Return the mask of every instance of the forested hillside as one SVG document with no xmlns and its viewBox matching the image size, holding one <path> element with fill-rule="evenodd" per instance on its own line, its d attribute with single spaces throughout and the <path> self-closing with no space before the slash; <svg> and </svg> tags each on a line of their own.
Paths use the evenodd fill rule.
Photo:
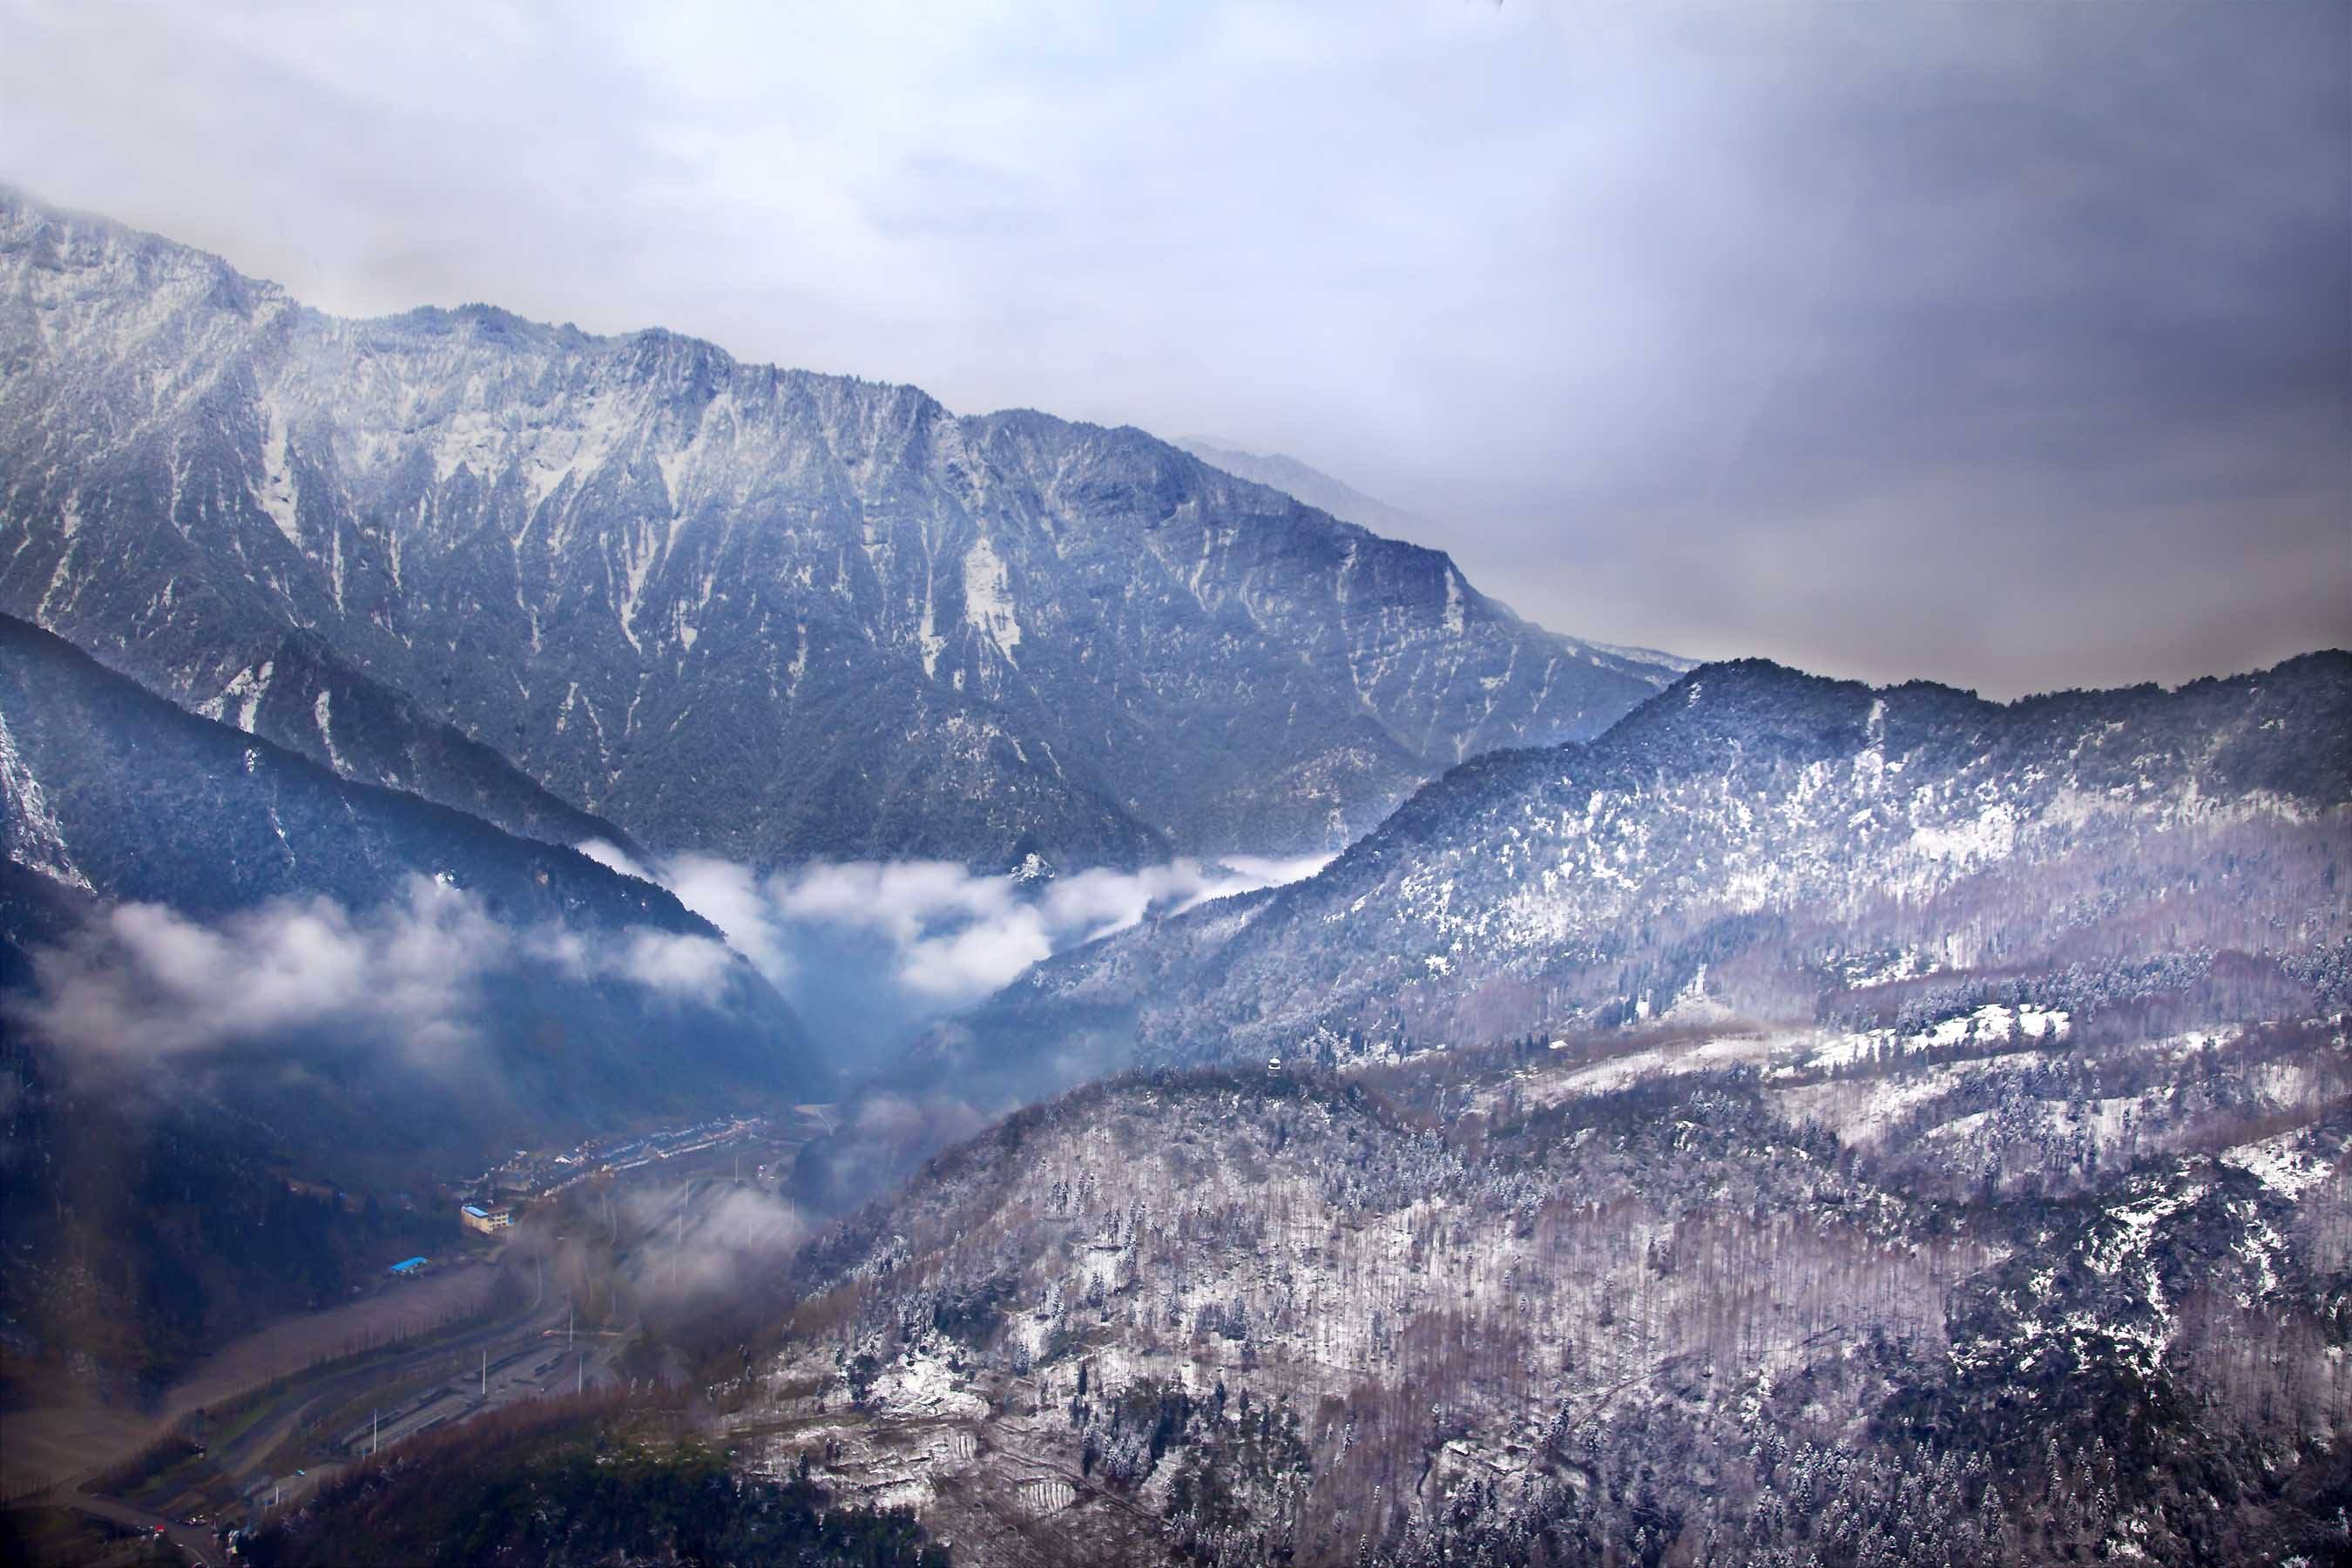
<svg viewBox="0 0 2352 1568">
<path fill-rule="evenodd" d="M 2063 1007 L 1946 997 L 1880 1029 L 1775 1034 L 1728 1025 L 1511 1042 L 1337 1075 L 1311 1068 L 1151 1075 L 1078 1090 L 940 1157 L 897 1200 L 857 1215 L 810 1246 L 778 1348 L 719 1387 L 777 1468 L 811 1455 L 817 1477 L 914 1503 L 969 1563 L 1137 1561 L 1163 1554 L 1212 1563 L 1824 1563 L 2335 1561 L 2346 1554 L 2352 1430 L 2352 1057 L 2345 1041 L 2340 951 L 2324 1018 L 2182 1030 L 2172 1020 L 2211 1012 L 2210 981 L 2182 976 Z"/>
</svg>

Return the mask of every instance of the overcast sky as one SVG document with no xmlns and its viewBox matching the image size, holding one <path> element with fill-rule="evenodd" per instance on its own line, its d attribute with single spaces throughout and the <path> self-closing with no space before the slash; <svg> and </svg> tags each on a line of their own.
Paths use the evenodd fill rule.
<svg viewBox="0 0 2352 1568">
<path fill-rule="evenodd" d="M 331 310 L 365 313 L 479 300 L 601 331 L 661 324 L 711 338 L 741 357 L 918 383 L 963 412 L 1015 405 L 1296 456 L 1432 520 L 1424 531 L 1488 591 L 1557 628 L 1712 658 L 1749 652 L 1876 680 L 1924 674 L 1998 693 L 2243 669 L 2352 633 L 2352 6 L 2245 0 L 1790 4 L 1283 3 L 689 6 L 144 6 L 0 2 L 0 178 L 205 247 Z"/>
</svg>

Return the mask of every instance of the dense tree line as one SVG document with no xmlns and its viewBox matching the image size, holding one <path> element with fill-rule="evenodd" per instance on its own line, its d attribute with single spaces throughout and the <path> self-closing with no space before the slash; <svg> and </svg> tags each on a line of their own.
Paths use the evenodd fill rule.
<svg viewBox="0 0 2352 1568">
<path fill-rule="evenodd" d="M 1173 1548 L 1204 1563 L 1980 1564 L 2132 1554 L 2194 1563 L 2343 1552 L 2352 1396 L 2342 1365 L 2352 1299 L 2352 1068 L 2332 1024 L 2252 1026 L 2177 1048 L 2143 1037 L 2146 1014 L 2109 1002 L 2064 1035 L 1978 1040 L 1969 1057 L 1879 1058 L 1822 1075 L 1733 1063 L 1559 1097 L 1545 1084 L 1609 1059 L 1604 1041 L 1519 1039 L 1338 1075 L 1312 1065 L 1130 1077 L 1025 1112 L 932 1163 L 908 1194 L 823 1235 L 797 1262 L 806 1297 L 740 1401 L 856 1395 L 858 1418 L 887 1432 L 935 1363 L 1009 1410 L 1064 1413 L 1047 1447 L 1072 1473 L 1158 1517 Z M 2305 1173 L 2277 1188 L 2244 1160 Z"/>
<path fill-rule="evenodd" d="M 649 1562 L 836 1568 L 947 1568 L 949 1555 L 906 1513 L 845 1506 L 804 1477 L 773 1480 L 745 1477 L 669 1413 L 634 1408 L 623 1400 L 604 1399 L 528 1405 L 408 1443 L 333 1481 L 309 1505 L 247 1541 L 244 1556 L 257 1568 L 348 1568 L 511 1563 L 572 1568 Z"/>
</svg>

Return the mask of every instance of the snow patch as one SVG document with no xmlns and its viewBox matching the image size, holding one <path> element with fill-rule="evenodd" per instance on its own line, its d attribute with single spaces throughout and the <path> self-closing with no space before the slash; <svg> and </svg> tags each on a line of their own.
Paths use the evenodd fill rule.
<svg viewBox="0 0 2352 1568">
<path fill-rule="evenodd" d="M 218 721 L 233 721 L 237 729 L 248 733 L 254 732 L 257 710 L 269 687 L 274 672 L 274 661 L 265 661 L 257 668 L 243 669 L 215 697 L 198 705 L 195 710 L 202 716 Z M 235 719 L 229 720 L 229 704 L 236 703 Z"/>
<path fill-rule="evenodd" d="M 1013 610 L 1007 571 L 988 536 L 982 535 L 966 552 L 962 562 L 965 620 L 986 635 L 1009 662 L 1013 660 L 1013 650 L 1022 642 L 1022 632 Z"/>
<path fill-rule="evenodd" d="M 331 763 L 338 773 L 349 776 L 351 773 L 349 764 L 337 749 L 331 732 L 331 690 L 321 689 L 313 704 L 313 717 Z"/>
<path fill-rule="evenodd" d="M 5 826 L 7 858 L 17 864 L 86 891 L 95 891 L 86 877 L 75 865 L 67 848 L 61 827 L 39 784 L 20 753 L 4 714 L 0 714 L 0 800 L 8 807 Z"/>
<path fill-rule="evenodd" d="M 1928 858 L 1958 866 L 2008 858 L 2015 850 L 2016 823 L 2013 809 L 2005 804 L 1994 805 L 1972 819 L 1944 825 L 1916 825 L 1910 844 L 1914 853 Z"/>
<path fill-rule="evenodd" d="M 262 472 L 253 492 L 256 500 L 290 545 L 300 546 L 298 521 L 299 486 L 288 458 L 288 429 L 278 408 L 265 400 L 261 409 L 263 433 Z"/>
<path fill-rule="evenodd" d="M 2284 1197 L 2293 1200 L 2308 1188 L 2328 1178 L 2352 1141 L 2339 1142 L 2332 1154 L 2306 1146 L 2305 1131 L 2297 1130 L 2227 1150 L 2219 1156 L 2221 1163 L 2246 1170 Z"/>
</svg>

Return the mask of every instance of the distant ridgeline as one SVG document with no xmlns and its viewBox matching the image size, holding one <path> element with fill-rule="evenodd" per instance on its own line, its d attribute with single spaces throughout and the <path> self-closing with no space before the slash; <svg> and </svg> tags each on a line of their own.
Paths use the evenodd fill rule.
<svg viewBox="0 0 2352 1568">
<path fill-rule="evenodd" d="M 2217 1022 L 2332 1011 L 2345 1005 L 2344 952 L 2352 931 L 2352 656 L 2330 651 L 2231 679 L 1993 702 L 1923 682 L 1877 691 L 1753 661 L 1698 668 L 1591 742 L 1486 754 L 1433 782 L 1313 879 L 1145 925 L 1052 959 L 917 1048 L 915 1076 L 933 1082 L 945 1068 L 1055 1088 L 1054 1059 L 1115 1065 L 1302 1057 L 1337 1065 L 1441 1047 L 1630 1023 L 1910 1024 L 2021 999 L 2076 1010 L 2155 1005 L 2172 1016 Z"/>
<path fill-rule="evenodd" d="M 957 418 L 917 389 L 740 363 L 710 344 L 656 331 L 605 339 L 477 306 L 356 322 L 323 315 L 195 250 L 0 194 L 0 606 L 60 634 L 179 703 L 272 740 L 351 778 L 401 786 L 530 836 L 578 843 L 593 811 L 657 851 L 702 850 L 749 862 L 925 856 L 1002 868 L 1034 850 L 1063 865 L 1143 864 L 1178 853 L 1337 849 L 1433 773 L 1483 749 L 1594 735 L 1673 677 L 1675 661 L 1552 635 L 1476 592 L 1444 554 L 1375 535 L 1129 428 L 1105 429 L 1023 411 Z"/>
</svg>

